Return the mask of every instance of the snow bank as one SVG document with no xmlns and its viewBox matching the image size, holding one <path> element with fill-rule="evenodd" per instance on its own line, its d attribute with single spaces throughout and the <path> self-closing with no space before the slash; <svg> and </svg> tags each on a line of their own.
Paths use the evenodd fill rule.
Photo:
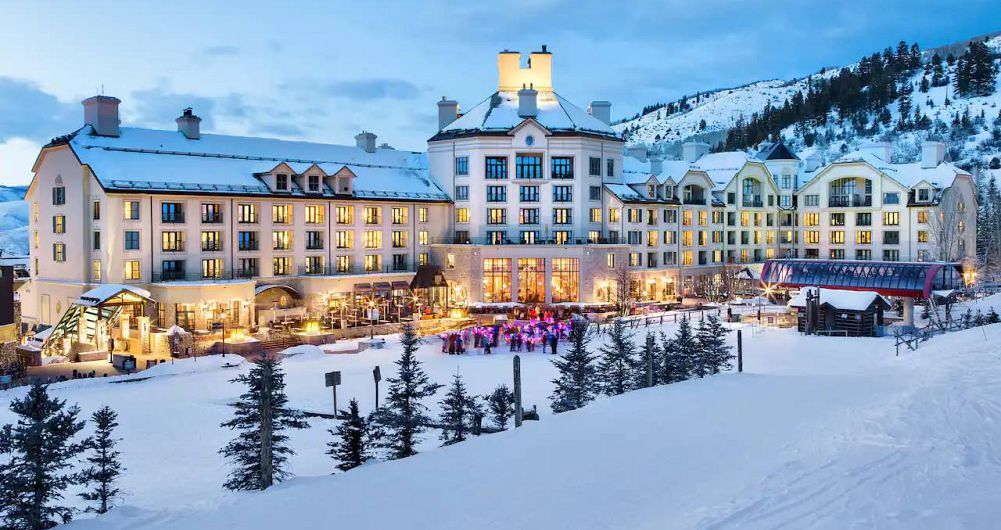
<svg viewBox="0 0 1001 530">
<path fill-rule="evenodd" d="M 325 357 L 325 351 L 318 346 L 312 345 L 300 345 L 283 350 L 279 355 L 282 355 L 286 361 L 307 361 L 319 359 Z"/>
</svg>

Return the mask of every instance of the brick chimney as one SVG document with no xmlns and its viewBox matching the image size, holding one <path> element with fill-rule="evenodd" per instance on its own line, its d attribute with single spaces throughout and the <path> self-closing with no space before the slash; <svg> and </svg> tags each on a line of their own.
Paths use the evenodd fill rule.
<svg viewBox="0 0 1001 530">
<path fill-rule="evenodd" d="M 443 129 L 458 118 L 459 105 L 456 101 L 447 99 L 443 95 L 442 98 L 438 103 L 438 122 L 439 130 Z"/>
<path fill-rule="evenodd" d="M 182 133 L 187 139 L 196 140 L 200 139 L 200 126 L 201 118 L 193 114 L 193 109 L 190 107 L 184 109 L 182 115 L 175 120 L 178 131 Z"/>
<path fill-rule="evenodd" d="M 373 133 L 363 131 L 355 136 L 356 146 L 363 149 L 369 153 L 374 153 L 376 150 L 376 142 L 377 136 Z"/>
<path fill-rule="evenodd" d="M 84 119 L 85 125 L 90 125 L 93 129 L 95 134 L 101 136 L 111 136 L 115 137 L 120 136 L 119 104 L 122 102 L 117 98 L 109 96 L 97 95 L 99 96 L 93 96 L 82 101 L 84 108 Z"/>
</svg>

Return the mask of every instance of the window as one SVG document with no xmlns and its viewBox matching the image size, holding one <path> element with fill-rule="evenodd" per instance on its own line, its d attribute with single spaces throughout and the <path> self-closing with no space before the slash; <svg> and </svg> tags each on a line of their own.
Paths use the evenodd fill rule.
<svg viewBox="0 0 1001 530">
<path fill-rule="evenodd" d="M 96 283 L 100 283 L 102 275 L 101 262 L 100 260 L 92 260 L 91 273 L 92 282 Z"/>
<path fill-rule="evenodd" d="M 291 259 L 285 255 L 281 257 L 274 257 L 272 260 L 272 271 L 274 276 L 285 276 L 291 274 Z"/>
<path fill-rule="evenodd" d="M 57 186 L 52 189 L 52 205 L 61 205 L 65 204 L 65 186 Z"/>
<path fill-rule="evenodd" d="M 815 212 L 811 213 L 803 213 L 803 226 L 819 226 L 820 214 Z"/>
<path fill-rule="evenodd" d="M 310 174 L 307 178 L 308 191 L 313 192 L 320 192 L 320 176 L 315 174 Z"/>
<path fill-rule="evenodd" d="M 487 208 L 487 224 L 497 225 L 498 224 L 506 224 L 506 216 L 507 210 L 503 208 Z"/>
<path fill-rule="evenodd" d="M 579 258 L 554 258 L 552 261 L 552 299 L 554 303 L 571 302 L 578 302 L 579 277 Z"/>
<path fill-rule="evenodd" d="M 241 277 L 256 277 L 259 273 L 259 258 L 240 258 L 238 262 L 238 268 L 237 274 Z"/>
<path fill-rule="evenodd" d="M 335 240 L 336 248 L 341 249 L 349 249 L 353 248 L 353 231 L 346 231 L 342 230 L 336 232 L 336 236 Z"/>
<path fill-rule="evenodd" d="M 141 265 L 139 260 L 128 260 L 124 262 L 124 280 L 141 280 Z"/>
<path fill-rule="evenodd" d="M 273 215 L 272 216 L 272 222 L 276 224 L 290 224 L 292 221 L 292 212 L 291 205 L 273 205 L 272 208 Z"/>
<path fill-rule="evenodd" d="M 135 200 L 127 200 L 123 202 L 124 214 L 124 220 L 136 220 L 140 219 L 140 205 L 139 201 Z"/>
<path fill-rule="evenodd" d="M 608 213 L 608 222 L 613 223 L 619 222 L 620 218 L 620 210 L 617 208 L 609 208 Z"/>
<path fill-rule="evenodd" d="M 140 231 L 124 231 L 124 250 L 139 250 L 140 246 Z"/>
<path fill-rule="evenodd" d="M 507 159 L 506 157 L 486 157 L 485 162 L 485 179 L 508 179 Z"/>
<path fill-rule="evenodd" d="M 642 210 L 637 208 L 627 208 L 627 222 L 632 223 L 642 223 Z"/>
<path fill-rule="evenodd" d="M 519 224 L 526 225 L 532 225 L 539 224 L 540 217 L 538 208 L 522 208 L 519 212 Z"/>
<path fill-rule="evenodd" d="M 539 179 L 543 178 L 542 163 L 542 155 L 534 154 L 520 154 L 516 156 L 516 178 L 521 179 Z"/>
<path fill-rule="evenodd" d="M 845 213 L 830 213 L 830 226 L 845 226 Z"/>
<path fill-rule="evenodd" d="M 94 231 L 92 239 L 92 250 L 101 250 L 101 235 L 100 231 Z M 37 248 L 37 244 L 38 242 L 36 237 L 35 244 L 35 248 Z M 36 234 L 37 236 L 37 231 Z"/>
<path fill-rule="evenodd" d="M 275 230 L 273 233 L 273 250 L 284 251 L 291 250 L 292 246 L 292 235 L 291 231 L 283 230 Z"/>
<path fill-rule="evenodd" d="M 541 303 L 545 301 L 545 259 L 541 258 L 519 258 L 517 261 L 518 273 L 518 302 Z"/>
<path fill-rule="evenodd" d="M 606 264 L 609 269 L 614 269 L 615 267 L 615 254 L 610 252 L 606 254 Z"/>
<path fill-rule="evenodd" d="M 404 248 L 407 246 L 408 238 L 408 233 L 405 231 L 394 230 L 392 233 L 392 248 Z"/>
<path fill-rule="evenodd" d="M 596 201 L 601 201 L 601 186 L 589 186 L 589 200 Z"/>
<path fill-rule="evenodd" d="M 899 231 L 893 230 L 895 231 L 883 231 L 883 244 L 899 244 Z"/>
<path fill-rule="evenodd" d="M 587 239 L 588 243 L 595 244 L 599 243 L 601 239 L 601 232 L 597 230 L 592 230 L 587 232 Z"/>
<path fill-rule="evenodd" d="M 314 255 L 312 256 L 307 256 L 306 259 L 305 274 L 322 274 L 324 271 L 324 256 L 318 256 Z"/>
<path fill-rule="evenodd" d="M 860 230 L 856 232 L 856 244 L 872 244 L 872 232 L 869 230 Z"/>
<path fill-rule="evenodd" d="M 238 207 L 238 223 L 258 223 L 258 204 L 240 204 Z"/>
<path fill-rule="evenodd" d="M 856 226 L 871 226 L 871 213 L 866 213 L 860 212 L 856 214 Z"/>
<path fill-rule="evenodd" d="M 601 176 L 601 158 L 597 157 L 589 157 L 589 175 L 594 176 Z"/>
<path fill-rule="evenodd" d="M 533 185 L 521 185 L 519 191 L 519 198 L 521 202 L 539 202 L 540 199 L 539 186 Z"/>
<path fill-rule="evenodd" d="M 202 278 L 222 278 L 223 264 L 222 259 L 216 258 L 202 259 Z"/>
<path fill-rule="evenodd" d="M 287 174 L 276 174 L 276 190 L 281 191 L 289 191 L 289 178 Z"/>
<path fill-rule="evenodd" d="M 872 259 L 872 253 L 871 249 L 857 249 L 855 252 L 855 259 L 860 260 L 867 261 Z"/>
<path fill-rule="evenodd" d="M 551 179 L 574 179 L 573 161 L 573 157 L 552 157 L 551 162 Z"/>
<path fill-rule="evenodd" d="M 495 245 L 499 244 L 503 244 L 507 238 L 507 233 L 504 231 L 495 231 L 487 230 L 486 233 L 487 244 Z"/>
<path fill-rule="evenodd" d="M 464 176 L 468 175 L 468 156 L 455 157 L 455 172 L 456 176 Z"/>
<path fill-rule="evenodd" d="M 381 224 L 381 208 L 368 206 L 364 208 L 364 220 L 365 224 Z"/>
<path fill-rule="evenodd" d="M 537 230 L 524 230 L 519 232 L 519 243 L 527 245 L 537 244 L 540 238 L 540 232 Z"/>
<path fill-rule="evenodd" d="M 553 197 L 553 202 L 572 202 L 572 193 L 573 187 L 569 185 L 555 185 L 552 187 Z"/>
<path fill-rule="evenodd" d="M 561 225 L 572 224 L 572 210 L 568 208 L 553 208 L 553 224 Z"/>
<path fill-rule="evenodd" d="M 337 206 L 335 211 L 336 213 L 336 223 L 344 225 L 345 224 L 353 224 L 353 214 L 354 210 L 353 206 Z"/>
<path fill-rule="evenodd" d="M 53 246 L 53 261 L 58 262 L 65 262 L 66 256 L 64 243 L 54 243 Z"/>
<path fill-rule="evenodd" d="M 321 231 L 306 231 L 306 250 L 322 250 L 324 247 L 323 240 L 324 242 L 324 233 Z"/>
<path fill-rule="evenodd" d="M 783 174 L 781 178 L 781 185 L 782 189 L 789 189 L 792 187 L 791 184 L 792 179 L 791 175 L 787 174 Z"/>
<path fill-rule="evenodd" d="M 899 225 L 899 212 L 883 212 L 883 224 L 886 226 L 895 226 Z"/>
<path fill-rule="evenodd" d="M 201 205 L 202 223 L 222 223 L 222 208 L 221 204 L 215 203 L 206 203 Z"/>
<path fill-rule="evenodd" d="M 511 301 L 511 258 L 488 258 L 483 260 L 483 284 L 484 288 L 483 293 L 484 301 L 490 303 Z"/>
<path fill-rule="evenodd" d="M 813 194 L 811 195 L 806 195 L 804 198 L 805 202 L 805 206 L 819 206 L 819 195 Z"/>
<path fill-rule="evenodd" d="M 175 321 L 178 326 L 186 330 L 191 331 L 195 324 L 195 304 L 179 304 L 175 304 Z"/>
<path fill-rule="evenodd" d="M 920 230 L 918 231 L 917 232 L 917 241 L 920 243 L 928 243 L 929 241 L 929 235 L 928 231 L 924 230 Z"/>
<path fill-rule="evenodd" d="M 418 222 L 424 223 L 428 222 L 429 218 L 429 211 L 428 207 L 419 207 L 417 211 L 418 211 Z"/>
<path fill-rule="evenodd" d="M 553 237 L 554 243 L 559 245 L 568 244 L 572 238 L 572 232 L 565 230 L 554 230 L 553 233 Z"/>
<path fill-rule="evenodd" d="M 788 208 L 792 206 L 792 196 L 788 195 L 782 195 L 780 198 L 780 206 L 784 208 Z"/>
<path fill-rule="evenodd" d="M 899 194 L 896 192 L 888 192 L 883 194 L 883 204 L 899 204 Z"/>
<path fill-rule="evenodd" d="M 455 191 L 455 199 L 458 201 L 465 201 L 469 199 L 469 187 L 465 185 L 460 186 L 456 186 Z"/>
<path fill-rule="evenodd" d="M 928 223 L 929 212 L 926 210 L 921 210 L 917 212 L 917 222 L 921 224 L 925 224 Z"/>
<path fill-rule="evenodd" d="M 418 265 L 421 266 L 426 265 L 429 263 L 430 259 L 430 254 L 427 252 L 422 252 L 418 254 Z"/>
<path fill-rule="evenodd" d="M 589 208 L 589 219 L 591 223 L 600 223 L 602 219 L 602 208 Z"/>
<path fill-rule="evenodd" d="M 830 242 L 833 244 L 844 244 L 845 240 L 845 230 L 832 230 L 830 233 Z"/>
<path fill-rule="evenodd" d="M 610 158 L 606 160 L 606 177 L 614 177 L 614 173 L 615 163 L 614 159 Z"/>
<path fill-rule="evenodd" d="M 364 248 L 369 249 L 378 249 L 382 248 L 382 230 L 366 230 L 364 234 Z"/>
<path fill-rule="evenodd" d="M 845 255 L 844 249 L 830 249 L 830 259 L 835 260 L 840 260 L 844 259 Z"/>
<path fill-rule="evenodd" d="M 308 224 L 324 224 L 325 220 L 324 205 L 307 205 L 305 208 L 305 222 Z"/>
<path fill-rule="evenodd" d="M 918 192 L 918 201 L 923 202 L 927 202 L 929 199 L 929 190 L 926 188 L 921 188 L 917 190 Z"/>
<path fill-rule="evenodd" d="M 259 249 L 258 233 L 255 231 L 240 231 L 238 234 L 238 249 L 242 251 L 255 251 Z"/>
<path fill-rule="evenodd" d="M 202 251 L 222 251 L 222 233 L 219 231 L 201 231 L 201 247 Z"/>
<path fill-rule="evenodd" d="M 101 205 L 100 201 L 93 201 L 92 206 L 92 220 L 100 220 L 101 216 Z"/>
<path fill-rule="evenodd" d="M 344 273 L 350 271 L 350 256 L 336 256 L 335 262 L 336 272 L 340 273 Z"/>
<path fill-rule="evenodd" d="M 65 234 L 65 215 L 56 215 L 52 217 L 52 229 L 54 234 Z"/>
<path fill-rule="evenodd" d="M 456 223 L 469 223 L 469 208 L 456 208 Z"/>
<path fill-rule="evenodd" d="M 899 261 L 899 250 L 893 249 L 888 249 L 883 251 L 883 261 Z"/>
<path fill-rule="evenodd" d="M 364 270 L 367 272 L 377 272 L 382 270 L 382 256 L 377 254 L 370 254 L 364 256 Z"/>
<path fill-rule="evenodd" d="M 487 202 L 506 202 L 507 199 L 506 194 L 507 186 L 487 186 Z"/>
<path fill-rule="evenodd" d="M 392 257 L 392 269 L 395 271 L 402 271 L 407 270 L 407 254 L 394 254 Z"/>
<path fill-rule="evenodd" d="M 164 252 L 180 252 L 184 251 L 184 232 L 178 231 L 166 231 L 161 234 L 161 250 Z"/>
<path fill-rule="evenodd" d="M 429 245 L 429 232 L 426 230 L 419 230 L 418 233 L 418 244 L 423 245 Z"/>
</svg>

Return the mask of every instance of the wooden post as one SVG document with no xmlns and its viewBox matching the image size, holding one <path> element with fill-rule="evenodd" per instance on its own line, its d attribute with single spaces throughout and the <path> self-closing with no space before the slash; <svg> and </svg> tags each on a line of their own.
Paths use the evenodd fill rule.
<svg viewBox="0 0 1001 530">
<path fill-rule="evenodd" d="M 523 420 L 522 398 L 521 391 L 521 381 L 520 358 L 519 354 L 513 357 L 513 379 L 515 407 L 515 427 L 521 427 Z"/>
<path fill-rule="evenodd" d="M 653 386 L 653 349 L 654 337 L 648 334 L 646 338 L 646 347 L 645 351 L 646 363 L 646 385 L 648 388 Z"/>
<path fill-rule="evenodd" d="M 737 332 L 737 343 L 738 371 L 739 373 L 743 371 L 742 344 L 742 331 L 738 329 Z"/>
</svg>

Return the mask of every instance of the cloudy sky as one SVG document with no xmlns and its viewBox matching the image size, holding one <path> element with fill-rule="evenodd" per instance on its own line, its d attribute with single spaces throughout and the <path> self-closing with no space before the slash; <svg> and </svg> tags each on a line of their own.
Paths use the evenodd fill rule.
<svg viewBox="0 0 1001 530">
<path fill-rule="evenodd" d="M 759 79 L 799 77 L 827 65 L 842 65 L 902 39 L 930 47 L 1001 29 L 997 0 L 963 0 L 958 2 L 846 0 L 831 3 L 785 0 L 762 2 L 717 0 L 641 2 L 558 0 L 368 2 L 350 1 L 289 2 L 186 0 L 147 2 L 30 2 L 0 0 L 0 25 L 5 40 L 0 53 L 0 184 L 30 181 L 30 166 L 42 142 L 81 126 L 81 99 L 101 92 L 121 98 L 123 124 L 172 129 L 182 107 L 193 106 L 206 131 L 348 143 L 364 128 L 394 146 L 418 150 L 436 130 L 436 101 L 446 94 L 468 109 L 495 90 L 497 50 L 533 51 L 545 42 L 553 53 L 555 90 L 582 107 L 595 98 L 613 101 L 613 118 L 634 114 L 645 104 L 708 89 L 739 85 Z"/>
</svg>

